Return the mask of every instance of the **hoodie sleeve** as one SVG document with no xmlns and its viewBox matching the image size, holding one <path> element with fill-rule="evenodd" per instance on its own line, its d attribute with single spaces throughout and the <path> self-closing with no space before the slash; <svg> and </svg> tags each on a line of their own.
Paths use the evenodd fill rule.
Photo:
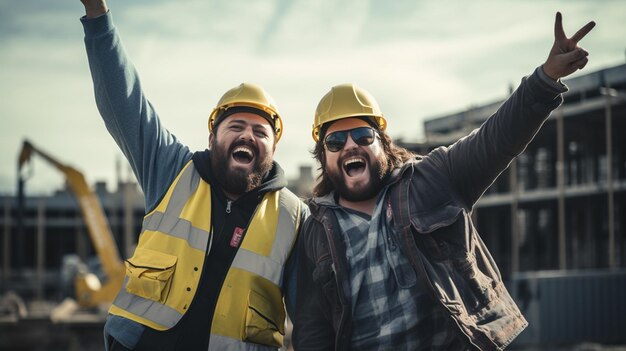
<svg viewBox="0 0 626 351">
<path fill-rule="evenodd" d="M 191 158 L 192 154 L 187 147 L 183 145 L 162 125 L 156 112 L 143 93 L 138 75 L 134 67 L 127 57 L 112 20 L 111 12 L 95 18 L 81 18 L 85 34 L 85 43 L 94 89 L 97 106 L 107 129 L 129 162 L 144 193 L 146 209 L 147 212 L 154 208 L 178 173 Z"/>
</svg>

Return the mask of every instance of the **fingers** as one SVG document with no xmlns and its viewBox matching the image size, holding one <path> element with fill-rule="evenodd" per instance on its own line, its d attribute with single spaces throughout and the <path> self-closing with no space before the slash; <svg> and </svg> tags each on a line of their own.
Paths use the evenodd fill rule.
<svg viewBox="0 0 626 351">
<path fill-rule="evenodd" d="M 588 23 L 574 34 L 571 38 L 576 44 L 578 42 L 585 36 L 595 27 L 596 23 L 592 21 Z"/>
<path fill-rule="evenodd" d="M 562 16 L 560 12 L 557 12 L 556 14 L 554 30 L 555 40 L 561 40 L 566 39 L 566 36 L 563 29 L 562 24 Z"/>
<path fill-rule="evenodd" d="M 556 13 L 555 24 L 554 29 L 555 41 L 560 41 L 568 39 L 564 32 L 562 24 L 562 14 L 559 12 Z M 583 38 L 595 27 L 596 24 L 593 20 L 584 26 L 575 33 L 570 39 L 575 44 L 579 42 Z"/>
<path fill-rule="evenodd" d="M 588 63 L 588 59 L 589 58 L 585 57 L 584 58 L 573 63 L 572 66 L 573 67 L 577 69 L 583 69 L 586 65 Z"/>
<path fill-rule="evenodd" d="M 567 55 L 574 54 L 568 58 L 572 59 L 572 61 L 567 61 L 567 65 L 572 69 L 570 73 L 576 70 L 583 69 L 586 65 L 588 62 L 588 54 L 582 49 L 577 49 L 577 50 L 567 54 Z"/>
<path fill-rule="evenodd" d="M 570 67 L 574 70 L 570 71 L 572 72 L 576 70 L 579 70 L 584 68 L 588 62 L 588 57 L 583 57 L 583 58 L 571 63 L 569 66 Z"/>
<path fill-rule="evenodd" d="M 585 59 L 586 59 L 588 55 L 587 51 L 581 48 L 577 48 L 577 49 L 571 51 L 567 53 L 565 53 L 561 55 L 563 61 L 567 64 L 571 65 L 580 60 Z"/>
</svg>

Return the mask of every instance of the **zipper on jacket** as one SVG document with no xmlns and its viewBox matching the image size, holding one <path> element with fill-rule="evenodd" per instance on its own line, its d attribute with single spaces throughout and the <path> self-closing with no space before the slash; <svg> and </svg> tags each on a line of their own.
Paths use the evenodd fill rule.
<svg viewBox="0 0 626 351">
<path fill-rule="evenodd" d="M 261 201 L 259 201 L 247 222 L 244 232 L 242 234 L 242 242 L 244 239 L 251 222 L 255 217 L 259 207 Z M 215 313 L 219 297 L 222 292 L 218 292 L 217 299 L 213 302 L 211 302 L 212 314 L 210 318 L 209 325 L 209 331 L 215 321 L 214 322 Z M 198 286 L 204 277 L 206 261 L 211 251 L 207 250 L 204 258 L 203 267 L 200 278 L 198 281 Z M 231 213 L 231 206 L 233 201 L 227 199 L 226 213 Z M 221 278 L 220 286 L 223 286 L 226 277 L 230 270 L 230 266 L 226 271 L 226 273 Z M 225 225 L 222 225 L 221 231 L 218 237 L 218 241 L 224 237 L 224 229 Z M 191 301 L 193 302 L 196 298 L 195 294 L 199 291 L 197 288 Z M 229 265 L 231 265 L 235 258 L 236 254 L 235 255 Z M 211 340 L 209 336 L 209 345 L 211 344 Z M 239 250 L 239 247 L 236 249 Z"/>
<path fill-rule="evenodd" d="M 384 215 L 383 213 L 379 216 L 381 221 L 383 221 L 383 225 L 384 227 L 383 231 L 387 241 L 388 246 L 390 251 L 395 251 L 397 247 L 396 248 L 396 243 L 393 237 L 394 233 L 393 234 L 394 227 L 387 224 L 392 218 L 393 216 L 391 200 L 391 196 L 385 194 L 385 198 L 383 201 L 387 203 L 384 209 Z"/>
</svg>

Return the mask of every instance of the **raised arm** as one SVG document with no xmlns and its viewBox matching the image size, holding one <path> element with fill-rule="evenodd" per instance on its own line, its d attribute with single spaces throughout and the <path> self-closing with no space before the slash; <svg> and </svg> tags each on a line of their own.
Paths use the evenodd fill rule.
<svg viewBox="0 0 626 351">
<path fill-rule="evenodd" d="M 441 148 L 434 151 L 428 157 L 438 170 L 445 173 L 443 179 L 448 179 L 452 188 L 465 205 L 470 208 L 514 158 L 521 153 L 530 142 L 550 113 L 559 106 L 562 101 L 561 94 L 568 89 L 557 80 L 586 66 L 588 53 L 576 44 L 596 25 L 591 21 L 570 38 L 565 37 L 561 22 L 561 14 L 557 12 L 555 24 L 555 39 L 554 44 L 544 65 L 536 69 L 534 73 L 524 79 L 518 88 L 497 111 L 481 127 L 448 148 Z"/>
<path fill-rule="evenodd" d="M 588 53 L 582 48 L 578 46 L 578 42 L 588 34 L 595 26 L 595 22 L 591 21 L 575 33 L 571 38 L 567 38 L 562 27 L 562 17 L 560 12 L 557 12 L 555 21 L 554 34 L 555 40 L 548 57 L 543 67 L 543 69 L 546 75 L 556 81 L 561 78 L 569 75 L 577 70 L 584 68 L 588 61 Z"/>
<path fill-rule="evenodd" d="M 86 16 L 81 18 L 85 33 L 85 42 L 94 88 L 97 106 L 108 130 L 128 160 L 143 190 L 148 211 L 152 209 L 163 195 L 179 171 L 191 159 L 192 153 L 183 145 L 162 125 L 157 114 L 143 93 L 137 72 L 127 57 L 104 0 L 81 0 L 85 7 Z"/>
<path fill-rule="evenodd" d="M 85 18 L 92 18 L 97 17 L 104 14 L 109 10 L 104 0 L 81 0 L 81 1 L 85 8 L 86 13 Z"/>
</svg>

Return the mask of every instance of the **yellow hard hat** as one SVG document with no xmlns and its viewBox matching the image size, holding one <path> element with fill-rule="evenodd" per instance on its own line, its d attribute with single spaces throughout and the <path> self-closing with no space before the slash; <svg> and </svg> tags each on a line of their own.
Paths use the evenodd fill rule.
<svg viewBox="0 0 626 351">
<path fill-rule="evenodd" d="M 274 128 L 277 143 L 280 138 L 283 130 L 282 121 L 273 98 L 260 86 L 252 83 L 243 83 L 238 86 L 227 91 L 220 99 L 217 105 L 210 114 L 208 122 L 209 132 L 212 132 L 213 128 L 221 122 L 221 118 L 228 109 L 235 107 L 250 107 L 261 111 L 260 115 L 268 120 Z"/>
<path fill-rule="evenodd" d="M 355 117 L 369 117 L 378 126 L 379 130 L 384 131 L 387 124 L 378 104 L 372 95 L 365 90 L 353 84 L 342 84 L 333 87 L 320 101 L 317 107 L 315 114 L 312 133 L 313 139 L 317 142 L 320 137 L 320 128 L 326 123 L 346 118 Z"/>
</svg>

